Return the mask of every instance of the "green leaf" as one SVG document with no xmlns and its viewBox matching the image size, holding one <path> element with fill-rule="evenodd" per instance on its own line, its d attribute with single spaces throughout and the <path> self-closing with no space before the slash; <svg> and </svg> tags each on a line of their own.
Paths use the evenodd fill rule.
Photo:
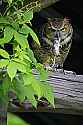
<svg viewBox="0 0 83 125">
<path fill-rule="evenodd" d="M 9 6 L 12 2 L 12 0 L 7 0 L 7 1 L 9 4 Z"/>
<path fill-rule="evenodd" d="M 18 71 L 25 73 L 26 73 L 26 72 L 31 70 L 30 66 L 30 62 L 27 62 L 19 58 L 16 58 L 12 59 L 16 64 Z"/>
<path fill-rule="evenodd" d="M 29 34 L 29 30 L 27 29 L 27 25 L 23 25 L 21 29 L 20 28 L 19 32 L 28 36 Z"/>
<path fill-rule="evenodd" d="M 49 102 L 51 103 L 53 107 L 55 107 L 54 102 L 54 98 L 53 89 L 48 83 L 42 82 L 41 86 L 42 88 L 42 93 L 43 97 L 45 97 L 48 101 Z"/>
<path fill-rule="evenodd" d="M 36 34 L 31 28 L 27 26 L 27 28 L 34 41 L 39 45 L 40 45 L 39 39 L 38 38 Z"/>
<path fill-rule="evenodd" d="M 17 81 L 13 83 L 15 89 L 13 90 L 15 90 L 17 94 L 16 93 L 17 96 L 20 100 L 20 102 L 23 102 L 25 98 L 26 97 L 27 97 L 29 102 L 31 102 L 34 107 L 38 106 L 37 105 L 37 101 L 36 101 L 34 96 L 36 93 L 34 90 L 34 89 L 30 84 L 25 86 L 23 83 L 22 78 L 22 76 L 20 80 L 19 78 L 15 80 Z"/>
<path fill-rule="evenodd" d="M 26 35 L 30 34 L 35 42 L 39 45 L 40 45 L 39 39 L 38 38 L 36 34 L 30 27 L 25 24 L 24 24 L 21 29 L 20 32 L 26 34 Z"/>
<path fill-rule="evenodd" d="M 27 60 L 28 61 L 32 62 L 29 57 L 30 56 L 28 56 L 24 54 L 23 53 L 23 58 Z"/>
<path fill-rule="evenodd" d="M 8 111 L 7 116 L 7 125 L 31 125 L 27 123 L 21 118 L 16 115 L 12 114 L 14 113 L 9 113 Z"/>
<path fill-rule="evenodd" d="M 25 49 L 29 47 L 28 43 L 27 38 L 26 36 L 17 32 L 14 33 L 15 40 L 18 41 L 16 42 L 20 44 L 23 49 Z"/>
<path fill-rule="evenodd" d="M 34 96 L 36 94 L 33 87 L 31 85 L 27 85 L 26 87 L 25 85 L 24 92 L 27 97 L 29 101 L 30 103 L 31 101 L 31 103 L 36 109 L 37 105 L 37 102 Z"/>
<path fill-rule="evenodd" d="M 27 85 L 32 84 L 33 74 L 29 73 L 25 74 L 23 74 L 22 77 L 23 77 L 24 85 Z"/>
<path fill-rule="evenodd" d="M 4 96 L 8 96 L 8 93 L 10 86 L 11 81 L 10 80 L 8 76 L 6 76 L 3 81 L 2 87 Z"/>
<path fill-rule="evenodd" d="M 16 68 L 17 66 L 18 71 L 20 71 L 24 73 L 26 73 L 27 68 L 26 65 L 25 65 L 21 63 L 16 63 Z"/>
<path fill-rule="evenodd" d="M 11 24 L 14 29 L 18 30 L 19 28 L 19 23 L 13 20 L 12 20 Z"/>
<path fill-rule="evenodd" d="M 21 51 L 19 54 L 20 60 L 21 58 L 26 60 L 30 62 L 32 62 L 29 56 L 31 55 L 28 56 L 27 52 L 25 51 Z"/>
<path fill-rule="evenodd" d="M 17 75 L 15 78 L 16 79 L 13 79 L 12 83 L 12 87 L 15 92 L 15 93 L 17 97 L 18 99 L 19 97 L 20 102 L 23 102 L 25 98 L 24 92 L 22 91 L 24 91 L 23 86 L 24 88 L 23 81 L 21 75 L 19 76 L 21 77 L 20 79 Z"/>
<path fill-rule="evenodd" d="M 0 29 L 3 29 L 5 27 L 2 25 L 0 25 Z"/>
<path fill-rule="evenodd" d="M 22 60 L 18 58 L 13 58 L 12 60 L 16 62 L 16 63 L 20 63 L 24 65 L 26 65 L 25 61 Z"/>
<path fill-rule="evenodd" d="M 39 99 L 42 95 L 42 90 L 40 84 L 41 83 L 37 80 L 33 80 L 33 82 L 32 86 L 34 89 Z"/>
<path fill-rule="evenodd" d="M 23 74 L 23 77 L 24 85 L 28 85 L 32 83 L 31 82 L 29 75 L 25 74 Z"/>
<path fill-rule="evenodd" d="M 1 27 L 8 26 L 11 28 L 11 26 L 17 30 L 18 30 L 19 26 L 18 22 L 14 20 L 13 19 L 12 17 L 8 16 L 3 16 L 5 17 L 1 16 L 0 19 L 0 27 L 3 26 Z"/>
<path fill-rule="evenodd" d="M 0 68 L 3 68 L 7 66 L 9 62 L 9 60 L 5 59 L 1 59 L 0 62 Z"/>
<path fill-rule="evenodd" d="M 40 74 L 39 79 L 43 81 L 46 81 L 48 74 L 46 70 L 44 68 L 42 64 L 38 63 L 37 62 L 36 67 Z"/>
<path fill-rule="evenodd" d="M 28 55 L 30 59 L 33 63 L 35 66 L 37 63 L 37 61 L 35 57 L 34 58 L 34 53 L 33 52 L 30 48 L 28 49 L 27 50 L 27 55 Z"/>
<path fill-rule="evenodd" d="M 9 55 L 5 50 L 1 49 L 0 50 L 0 55 L 5 58 L 8 58 L 9 60 Z"/>
<path fill-rule="evenodd" d="M 41 88 L 39 80 L 37 80 L 35 76 L 31 73 L 28 73 L 23 75 L 24 85 L 31 85 L 34 90 L 35 90 L 35 94 L 39 96 L 40 98 L 41 96 Z"/>
<path fill-rule="evenodd" d="M 7 72 L 8 74 L 11 79 L 11 82 L 15 76 L 17 71 L 17 67 L 15 62 L 11 61 L 7 67 Z"/>
<path fill-rule="evenodd" d="M 33 19 L 33 10 L 29 10 L 31 11 L 26 11 L 23 13 L 23 17 L 24 21 L 28 22 L 29 21 Z"/>
<path fill-rule="evenodd" d="M 0 25 L 3 24 L 9 25 L 8 24 L 10 25 L 10 22 L 9 22 L 7 17 L 5 17 L 1 16 L 0 19 Z"/>
<path fill-rule="evenodd" d="M 4 37 L 2 38 L 0 38 L 0 45 L 3 44 L 10 42 L 13 37 L 14 29 L 12 27 L 6 26 L 4 30 Z"/>
<path fill-rule="evenodd" d="M 31 84 L 39 98 L 41 97 L 42 90 L 40 85 L 40 81 L 32 74 L 32 76 L 31 80 L 30 80 L 32 84 Z"/>
</svg>

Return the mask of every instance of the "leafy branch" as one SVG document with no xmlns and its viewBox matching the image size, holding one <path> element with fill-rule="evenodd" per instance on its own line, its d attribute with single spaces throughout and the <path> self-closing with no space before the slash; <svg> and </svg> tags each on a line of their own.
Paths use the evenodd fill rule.
<svg viewBox="0 0 83 125">
<path fill-rule="evenodd" d="M 38 98 L 38 101 L 41 97 L 45 97 L 48 100 L 50 104 L 54 106 L 54 97 L 52 88 L 50 87 L 46 81 L 47 75 L 47 71 L 44 69 L 42 64 L 38 63 L 35 57 L 33 52 L 29 46 L 28 40 L 28 36 L 31 35 L 33 39 L 31 42 L 36 42 L 40 47 L 40 43 L 38 38 L 36 34 L 31 27 L 31 21 L 33 18 L 33 9 L 28 7 L 33 3 L 30 3 L 30 5 L 26 5 L 23 7 L 19 9 L 18 8 L 17 6 L 19 1 L 11 0 L 7 0 L 8 4 L 6 5 L 8 6 L 3 15 L 5 16 L 0 16 L 0 74 L 2 74 L 1 80 L 2 79 L 3 86 L 5 93 L 8 93 L 9 90 L 13 90 L 20 102 L 23 102 L 26 96 L 30 102 L 31 102 L 34 107 L 37 107 L 37 101 L 35 97 L 35 94 Z M 37 79 L 33 74 L 33 68 L 37 69 L 39 73 L 39 75 Z M 6 49 L 6 45 L 11 45 L 11 50 Z M 15 13 L 14 11 L 14 6 L 16 9 Z M 24 2 L 21 0 L 20 0 L 20 2 Z M 13 13 L 15 14 L 17 15 L 13 15 Z M 27 8 L 26 10 L 24 9 Z M 6 88 L 5 86 L 6 83 Z M 4 74 L 3 72 L 4 70 Z"/>
</svg>

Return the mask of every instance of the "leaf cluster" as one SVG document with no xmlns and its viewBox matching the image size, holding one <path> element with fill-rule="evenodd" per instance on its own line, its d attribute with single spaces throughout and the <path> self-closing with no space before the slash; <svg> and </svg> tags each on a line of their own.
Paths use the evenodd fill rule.
<svg viewBox="0 0 83 125">
<path fill-rule="evenodd" d="M 16 0 L 18 1 L 12 0 L 7 0 L 8 4 L 7 4 L 8 6 L 3 15 L 1 16 L 0 17 L 0 74 L 3 74 L 1 78 L 0 79 L 2 79 L 2 90 L 0 93 L 3 91 L 3 95 L 6 95 L 10 89 L 11 90 L 12 90 L 20 101 L 21 102 L 23 102 L 26 96 L 35 108 L 37 105 L 37 100 L 36 100 L 34 95 L 37 95 L 38 99 L 38 101 L 41 97 L 45 97 L 54 107 L 54 100 L 53 91 L 51 87 L 46 83 L 47 71 L 45 71 L 42 64 L 38 63 L 34 56 L 34 54 L 30 47 L 29 48 L 28 37 L 30 34 L 34 40 L 31 42 L 36 42 L 40 47 L 40 43 L 36 34 L 31 27 L 32 27 L 31 22 L 31 21 L 33 18 L 33 10 L 31 9 L 22 11 L 18 11 L 19 6 L 18 6 L 20 1 L 22 7 L 23 3 L 23 0 Z M 5 45 L 12 45 L 12 54 L 9 53 L 9 49 L 8 51 L 5 47 Z M 33 74 L 33 68 L 37 69 L 39 73 L 38 77 L 35 77 Z M 15 11 L 15 16 L 13 13 L 14 9 Z M 12 6 L 12 11 L 11 9 Z"/>
</svg>

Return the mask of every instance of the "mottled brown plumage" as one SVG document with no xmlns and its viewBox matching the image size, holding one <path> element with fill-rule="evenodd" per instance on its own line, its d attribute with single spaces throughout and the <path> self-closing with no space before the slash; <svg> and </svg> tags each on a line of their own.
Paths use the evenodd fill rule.
<svg viewBox="0 0 83 125">
<path fill-rule="evenodd" d="M 52 19 L 48 19 L 48 22 L 43 25 L 40 29 L 40 42 L 41 46 L 40 47 L 36 46 L 35 45 L 33 50 L 36 58 L 37 58 L 38 62 L 42 63 L 45 67 L 45 68 L 49 69 L 53 69 L 58 67 L 58 65 L 61 69 L 63 66 L 63 64 L 69 52 L 71 46 L 72 40 L 73 29 L 72 26 L 67 18 L 62 19 L 60 18 L 56 18 Z"/>
</svg>

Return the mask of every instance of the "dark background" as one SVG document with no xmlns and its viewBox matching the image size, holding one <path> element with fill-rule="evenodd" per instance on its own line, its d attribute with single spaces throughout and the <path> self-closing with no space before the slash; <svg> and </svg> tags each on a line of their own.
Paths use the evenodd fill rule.
<svg viewBox="0 0 83 125">
<path fill-rule="evenodd" d="M 32 125 L 83 125 L 83 116 L 73 115 L 64 114 L 56 113 L 43 113 L 45 112 L 39 113 L 35 113 L 27 112 L 25 113 L 16 113 L 16 114 Z"/>
<path fill-rule="evenodd" d="M 53 7 L 58 11 L 65 16 L 69 17 L 71 20 L 73 26 L 74 32 L 73 39 L 72 43 L 73 41 L 72 45 L 69 55 L 64 64 L 64 68 L 68 70 L 72 70 L 76 72 L 78 74 L 83 74 L 83 5 L 81 0 L 61 0 L 61 1 L 56 3 Z"/>
<path fill-rule="evenodd" d="M 82 0 L 60 0 L 60 2 L 57 2 L 55 5 L 51 6 L 55 11 L 53 12 L 55 13 L 56 11 L 65 17 L 65 16 L 71 19 L 71 22 L 73 26 L 74 31 L 73 40 L 72 46 L 68 56 L 64 64 L 64 69 L 75 71 L 78 74 L 83 74 L 83 7 Z M 83 116 L 75 115 L 69 114 L 71 115 L 66 114 L 54 113 L 31 113 L 28 112 L 24 113 L 15 113 L 20 116 L 24 119 L 29 123 L 32 125 L 83 125 Z M 2 9 L 0 5 L 0 10 Z"/>
</svg>

